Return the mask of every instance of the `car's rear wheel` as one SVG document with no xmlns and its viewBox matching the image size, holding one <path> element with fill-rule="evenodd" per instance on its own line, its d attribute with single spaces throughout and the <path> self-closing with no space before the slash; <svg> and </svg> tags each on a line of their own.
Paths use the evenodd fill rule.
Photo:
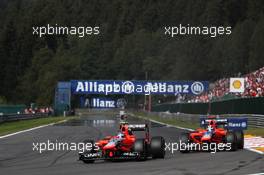
<svg viewBox="0 0 264 175">
<path fill-rule="evenodd" d="M 165 140 L 164 138 L 160 136 L 155 136 L 157 137 L 153 137 L 151 140 L 150 146 L 152 158 L 164 158 L 165 156 Z"/>
<path fill-rule="evenodd" d="M 229 149 L 226 150 L 232 151 L 236 151 L 237 149 L 237 141 L 236 134 L 234 132 L 230 131 L 228 131 L 226 135 L 226 143 L 230 145 L 227 146 L 231 148 Z"/>
<path fill-rule="evenodd" d="M 244 135 L 243 131 L 236 131 L 233 133 L 235 133 L 237 140 L 237 148 L 239 149 L 243 149 L 244 147 Z"/>
<path fill-rule="evenodd" d="M 145 141 L 145 139 L 137 139 L 134 144 L 134 151 L 138 153 L 138 155 L 137 159 L 140 160 L 146 160 L 147 156 L 147 145 Z"/>
<path fill-rule="evenodd" d="M 183 153 L 188 153 L 189 151 L 188 146 L 190 142 L 189 137 L 190 137 L 190 133 L 181 133 L 180 137 L 179 138 L 180 144 L 181 142 L 180 147 L 180 152 Z"/>
</svg>

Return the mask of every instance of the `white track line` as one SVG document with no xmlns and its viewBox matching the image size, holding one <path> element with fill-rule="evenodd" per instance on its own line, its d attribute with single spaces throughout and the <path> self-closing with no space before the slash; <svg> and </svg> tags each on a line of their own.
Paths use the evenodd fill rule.
<svg viewBox="0 0 264 175">
<path fill-rule="evenodd" d="M 154 120 L 146 118 L 141 116 L 137 116 L 133 114 L 129 114 L 135 117 L 137 117 L 143 119 L 148 120 L 152 122 L 160 124 L 165 125 L 168 127 L 173 127 L 179 129 L 191 131 L 195 131 L 193 129 L 181 127 L 173 125 L 168 124 Z M 256 150 L 251 148 L 243 148 L 249 151 L 255 152 L 256 153 L 261 154 L 263 155 L 264 153 L 261 151 Z M 264 173 L 262 174 L 264 175 Z"/>
<path fill-rule="evenodd" d="M 9 137 L 15 135 L 22 133 L 28 132 L 31 131 L 42 128 L 49 126 L 51 126 L 58 123 L 64 122 L 67 120 L 63 120 L 58 122 L 57 122 L 44 125 L 38 126 L 39 127 L 34 127 L 29 129 L 23 130 L 9 134 L 1 136 L 0 135 L 0 139 Z"/>
<path fill-rule="evenodd" d="M 0 136 L 0 139 L 8 137 L 22 133 L 23 133 L 34 130 L 49 126 L 56 124 L 54 123 L 50 123 L 52 124 L 43 125 L 36 127 L 24 130 L 16 132 L 2 136 Z"/>
<path fill-rule="evenodd" d="M 262 154 L 263 156 L 264 153 L 261 151 L 250 148 L 243 148 L 249 151 L 256 152 L 254 153 Z"/>
</svg>

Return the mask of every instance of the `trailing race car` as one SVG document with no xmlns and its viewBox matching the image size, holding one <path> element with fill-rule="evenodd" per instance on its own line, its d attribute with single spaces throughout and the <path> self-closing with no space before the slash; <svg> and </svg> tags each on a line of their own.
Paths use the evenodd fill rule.
<svg viewBox="0 0 264 175">
<path fill-rule="evenodd" d="M 189 152 L 194 150 L 190 148 L 194 145 L 200 144 L 201 145 L 205 144 L 210 145 L 214 145 L 215 146 L 219 144 L 225 145 L 229 144 L 229 149 L 224 148 L 226 149 L 224 150 L 235 151 L 238 149 L 243 149 L 244 145 L 244 136 L 243 129 L 246 129 L 247 125 L 247 119 L 245 118 L 233 118 L 221 119 L 213 117 L 210 117 L 206 118 L 201 118 L 200 123 L 203 128 L 200 128 L 194 131 L 187 133 L 181 133 L 179 141 L 185 145 L 181 147 L 180 152 L 185 153 Z M 208 149 L 212 149 L 211 147 Z M 194 143 L 196 144 L 191 144 Z M 206 150 L 209 151 L 211 150 Z"/>
<path fill-rule="evenodd" d="M 142 124 L 130 125 L 126 123 L 120 125 L 120 130 L 116 136 L 108 136 L 103 139 L 96 142 L 89 140 L 84 141 L 85 144 L 89 143 L 92 145 L 92 149 L 88 150 L 83 153 L 79 153 L 79 160 L 81 160 L 85 163 L 92 163 L 96 160 L 118 160 L 122 159 L 122 160 L 126 159 L 145 160 L 150 157 L 153 158 L 165 158 L 165 141 L 163 137 L 159 136 L 153 137 L 150 140 L 149 128 L 147 124 Z M 145 131 L 145 138 L 138 138 L 132 133 L 135 131 Z"/>
<path fill-rule="evenodd" d="M 119 116 L 118 115 L 120 122 L 120 124 L 124 124 L 127 123 L 127 119 L 128 115 L 124 112 L 126 111 L 120 111 Z"/>
</svg>

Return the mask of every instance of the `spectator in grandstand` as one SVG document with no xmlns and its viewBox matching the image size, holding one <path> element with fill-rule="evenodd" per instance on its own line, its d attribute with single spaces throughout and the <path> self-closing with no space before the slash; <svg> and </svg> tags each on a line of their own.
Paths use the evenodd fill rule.
<svg viewBox="0 0 264 175">
<path fill-rule="evenodd" d="M 31 108 L 26 108 L 24 111 L 25 114 L 34 114 L 38 113 L 51 115 L 55 112 L 54 111 L 52 107 L 50 107 L 36 108 L 38 107 L 34 108 L 34 110 Z"/>
<path fill-rule="evenodd" d="M 29 114 L 30 113 L 28 109 L 26 108 L 24 111 L 25 114 Z"/>
<path fill-rule="evenodd" d="M 246 97 L 260 97 L 264 96 L 264 67 L 263 67 L 258 70 L 254 72 L 248 74 L 244 76 L 245 80 L 245 91 L 243 94 L 237 93 L 232 95 L 245 98 Z M 209 100 L 213 99 L 217 99 L 221 98 L 226 95 L 230 94 L 229 89 L 229 79 L 225 78 L 219 80 L 214 83 L 214 88 L 213 88 L 208 92 L 210 93 L 205 93 L 199 96 L 197 96 L 188 100 L 188 102 L 209 102 Z"/>
</svg>

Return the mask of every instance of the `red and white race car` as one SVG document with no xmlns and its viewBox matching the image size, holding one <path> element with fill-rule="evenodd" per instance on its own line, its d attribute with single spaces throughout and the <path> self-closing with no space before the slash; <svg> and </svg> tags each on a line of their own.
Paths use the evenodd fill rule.
<svg viewBox="0 0 264 175">
<path fill-rule="evenodd" d="M 214 144 L 229 144 L 230 148 L 229 150 L 231 151 L 235 151 L 238 149 L 243 149 L 244 145 L 244 134 L 242 129 L 231 130 L 227 127 L 228 125 L 228 119 L 221 119 L 213 117 L 208 117 L 210 118 L 202 119 L 201 121 L 201 125 L 205 128 L 199 128 L 194 131 L 187 133 L 182 133 L 179 138 L 180 142 L 184 144 L 184 149 L 180 149 L 180 152 L 184 153 L 189 152 L 194 150 L 189 148 L 191 147 L 186 147 L 185 145 L 192 146 L 196 144 L 209 144 L 207 145 Z"/>
<path fill-rule="evenodd" d="M 163 137 L 159 136 L 153 137 L 150 140 L 149 129 L 148 124 L 138 124 L 130 125 L 126 123 L 120 125 L 119 131 L 116 135 L 112 136 L 108 136 L 103 139 L 96 142 L 92 140 L 87 140 L 83 143 L 89 143 L 93 145 L 91 150 L 88 150 L 83 153 L 79 153 L 79 159 L 85 163 L 92 163 L 96 160 L 118 160 L 122 159 L 123 160 L 128 159 L 145 160 L 150 157 L 153 158 L 165 158 L 165 141 Z M 134 135 L 133 131 L 145 131 L 145 138 L 138 138 Z"/>
</svg>

